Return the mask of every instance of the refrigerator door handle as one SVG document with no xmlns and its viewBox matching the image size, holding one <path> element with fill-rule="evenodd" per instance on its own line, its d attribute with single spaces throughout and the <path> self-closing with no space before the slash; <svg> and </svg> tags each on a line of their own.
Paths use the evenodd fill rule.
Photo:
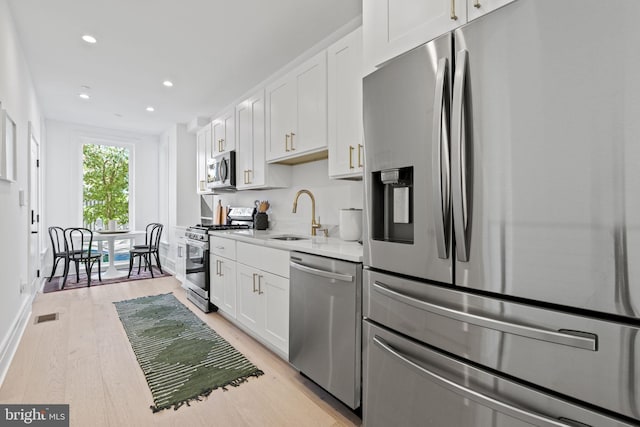
<svg viewBox="0 0 640 427">
<path fill-rule="evenodd" d="M 449 256 L 448 250 L 449 246 L 448 237 L 450 210 L 450 183 L 449 142 L 448 98 L 447 87 L 448 63 L 447 58 L 441 58 L 438 62 L 435 87 L 432 148 L 432 175 L 434 203 L 432 205 L 434 210 L 435 234 L 438 257 L 446 260 Z"/>
<path fill-rule="evenodd" d="M 432 381 L 449 390 L 461 396 L 469 399 L 479 404 L 533 425 L 545 427 L 567 427 L 567 424 L 558 420 L 517 407 L 469 388 L 427 369 L 409 358 L 391 346 L 381 337 L 374 335 L 373 341 L 379 348 L 388 353 L 408 367 L 427 377 Z M 446 356 L 442 355 L 443 358 L 449 358 Z"/>
<path fill-rule="evenodd" d="M 552 330 L 505 321 L 461 311 L 420 300 L 393 290 L 381 283 L 375 281 L 372 286 L 375 291 L 386 297 L 422 310 L 458 321 L 502 332 L 561 345 L 593 351 L 597 351 L 597 335 L 585 332 L 564 329 Z"/>
<path fill-rule="evenodd" d="M 453 87 L 453 100 L 451 133 L 453 142 L 452 147 L 452 187 L 453 215 L 457 260 L 463 262 L 469 262 L 469 249 L 467 237 L 468 215 L 467 209 L 466 178 L 466 165 L 464 149 L 465 127 L 465 103 L 466 79 L 468 60 L 468 53 L 465 49 L 456 53 L 456 68 Z"/>
</svg>

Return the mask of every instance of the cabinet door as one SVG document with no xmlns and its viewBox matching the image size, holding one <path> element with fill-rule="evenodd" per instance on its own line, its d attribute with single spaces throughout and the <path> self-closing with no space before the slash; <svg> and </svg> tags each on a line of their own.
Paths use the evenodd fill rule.
<svg viewBox="0 0 640 427">
<path fill-rule="evenodd" d="M 296 95 L 297 119 L 295 128 L 291 130 L 290 147 L 290 153 L 291 157 L 299 155 L 305 152 L 314 151 L 327 147 L 327 70 L 326 51 L 323 51 L 296 70 L 293 75 L 297 91 Z"/>
<path fill-rule="evenodd" d="M 223 258 L 216 255 L 210 255 L 210 273 L 211 281 L 210 286 L 209 299 L 211 303 L 216 305 L 218 308 L 222 308 L 223 297 L 224 295 L 224 288 L 223 277 L 221 273 L 221 265 Z"/>
<path fill-rule="evenodd" d="M 231 151 L 235 149 L 235 115 L 233 109 L 227 112 L 220 118 L 224 125 L 224 133 L 223 140 L 221 144 L 222 152 L 227 152 Z"/>
<path fill-rule="evenodd" d="M 258 279 L 259 271 L 244 264 L 236 263 L 237 275 L 237 305 L 236 316 L 237 320 L 261 336 L 264 323 L 264 301 L 258 293 Z"/>
<path fill-rule="evenodd" d="M 222 258 L 220 266 L 220 273 L 222 277 L 223 289 L 222 305 L 218 307 L 233 317 L 236 318 L 236 262 L 234 261 Z"/>
<path fill-rule="evenodd" d="M 239 189 L 252 188 L 264 186 L 266 182 L 265 143 L 266 134 L 265 129 L 265 101 L 264 90 L 258 93 L 240 104 L 236 107 L 236 129 L 237 151 L 237 166 L 238 182 L 237 186 Z M 242 172 L 242 178 L 239 177 Z"/>
<path fill-rule="evenodd" d="M 295 124 L 296 110 L 296 94 L 295 81 L 289 76 L 286 77 L 268 87 L 267 90 L 267 100 L 268 104 L 267 115 L 268 139 L 267 160 L 274 160 L 286 156 L 290 151 L 289 147 L 291 134 Z"/>
<path fill-rule="evenodd" d="M 262 334 L 265 339 L 283 352 L 288 356 L 289 344 L 289 280 L 280 276 L 261 271 L 258 278 L 258 292 L 264 301 L 264 329 Z"/>
<path fill-rule="evenodd" d="M 225 133 L 225 121 L 219 118 L 212 122 L 212 138 L 211 149 L 214 156 L 219 154 L 223 152 L 223 144 L 226 136 Z"/>
<path fill-rule="evenodd" d="M 252 129 L 252 117 L 251 100 L 246 100 L 236 106 L 236 136 L 237 140 L 236 161 L 237 189 L 244 189 L 250 187 L 250 179 L 247 177 L 254 168 L 254 152 Z M 242 178 L 239 176 L 242 172 Z"/>
<path fill-rule="evenodd" d="M 185 255 L 186 247 L 184 243 L 179 243 L 176 249 L 176 278 L 182 282 L 184 281 L 186 270 Z"/>
<path fill-rule="evenodd" d="M 467 0 L 368 0 L 363 2 L 363 32 L 365 63 L 365 67 L 377 66 L 413 48 L 466 23 Z"/>
<path fill-rule="evenodd" d="M 197 157 L 196 161 L 197 163 L 196 167 L 197 175 L 197 191 L 202 192 L 206 191 L 207 173 L 207 161 L 210 156 L 209 154 L 211 146 L 210 139 L 211 141 L 211 126 L 207 125 L 197 133 Z"/>
<path fill-rule="evenodd" d="M 327 49 L 328 57 L 328 158 L 329 176 L 335 178 L 362 176 L 364 160 L 362 129 L 362 29 L 359 28 Z"/>
<path fill-rule="evenodd" d="M 515 0 L 468 0 L 468 20 L 470 21 L 498 8 L 514 1 Z"/>
</svg>

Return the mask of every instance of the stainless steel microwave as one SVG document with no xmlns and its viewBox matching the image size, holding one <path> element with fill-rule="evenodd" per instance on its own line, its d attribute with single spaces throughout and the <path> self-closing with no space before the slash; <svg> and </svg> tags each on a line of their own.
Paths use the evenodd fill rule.
<svg viewBox="0 0 640 427">
<path fill-rule="evenodd" d="M 236 186 L 235 159 L 235 151 L 230 151 L 230 152 L 220 155 L 208 160 L 207 165 L 207 188 L 216 190 L 229 191 L 234 191 Z"/>
</svg>

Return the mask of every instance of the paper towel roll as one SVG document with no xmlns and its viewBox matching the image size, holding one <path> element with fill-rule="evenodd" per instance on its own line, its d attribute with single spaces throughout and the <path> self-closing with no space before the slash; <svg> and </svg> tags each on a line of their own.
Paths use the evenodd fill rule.
<svg viewBox="0 0 640 427">
<path fill-rule="evenodd" d="M 339 229 L 340 239 L 347 241 L 357 241 L 362 239 L 362 209 L 341 209 L 339 219 L 340 220 Z"/>
</svg>

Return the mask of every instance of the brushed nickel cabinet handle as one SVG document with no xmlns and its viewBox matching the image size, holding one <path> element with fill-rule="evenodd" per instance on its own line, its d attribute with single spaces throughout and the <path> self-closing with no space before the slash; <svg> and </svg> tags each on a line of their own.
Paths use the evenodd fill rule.
<svg viewBox="0 0 640 427">
<path fill-rule="evenodd" d="M 349 167 L 350 169 L 354 169 L 353 162 L 353 155 L 354 147 L 350 145 L 349 148 Z"/>
<path fill-rule="evenodd" d="M 254 293 L 257 292 L 256 287 L 256 278 L 257 274 L 255 273 L 253 273 L 253 291 Z"/>
<path fill-rule="evenodd" d="M 261 280 L 263 277 L 262 275 L 258 275 L 258 294 L 260 295 L 264 293 L 261 289 Z"/>
<path fill-rule="evenodd" d="M 475 0 L 474 5 L 475 8 L 480 8 L 481 6 L 481 4 L 479 0 Z"/>
<path fill-rule="evenodd" d="M 220 271 L 219 276 L 222 277 L 224 276 L 223 271 L 223 261 L 219 261 L 220 265 Z"/>
<path fill-rule="evenodd" d="M 290 136 L 291 135 L 287 134 L 285 136 L 285 150 L 286 152 L 290 152 L 291 150 L 289 148 L 289 140 Z"/>
<path fill-rule="evenodd" d="M 455 11 L 455 1 L 457 0 L 451 0 L 451 10 L 450 19 L 453 20 L 457 20 L 458 18 Z"/>
<path fill-rule="evenodd" d="M 362 168 L 363 166 L 362 160 L 361 159 L 361 154 L 363 149 L 363 145 L 362 144 L 358 144 L 358 167 Z"/>
<path fill-rule="evenodd" d="M 292 132 L 290 133 L 291 137 L 291 141 L 290 148 L 291 146 L 291 151 L 295 151 L 295 149 L 293 143 L 293 138 L 295 135 L 296 134 Z"/>
<path fill-rule="evenodd" d="M 247 170 L 247 184 L 251 184 L 252 182 L 251 177 L 252 172 L 253 174 L 253 170 Z"/>
</svg>

